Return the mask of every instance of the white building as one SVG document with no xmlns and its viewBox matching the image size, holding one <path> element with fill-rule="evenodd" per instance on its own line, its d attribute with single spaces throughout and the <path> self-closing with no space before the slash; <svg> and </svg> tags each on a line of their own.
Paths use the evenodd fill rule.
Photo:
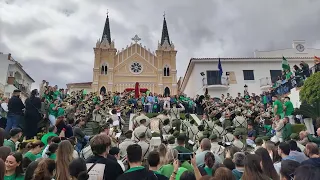
<svg viewBox="0 0 320 180">
<path fill-rule="evenodd" d="M 12 58 L 11 54 L 2 54 L 1 52 L 0 57 L 0 93 L 3 93 L 5 97 L 11 97 L 12 92 L 17 89 L 21 90 L 21 97 L 23 101 L 29 96 L 32 83 L 36 82 L 25 72 L 25 71 L 22 66 L 22 65 Z"/>
<path fill-rule="evenodd" d="M 299 65 L 301 61 L 308 63 L 310 67 L 314 66 L 314 56 L 320 56 L 320 49 L 304 48 L 305 42 L 303 41 L 293 41 L 293 48 L 271 51 L 255 51 L 253 57 L 236 58 L 220 58 L 223 74 L 221 78 L 219 74 L 218 64 L 219 58 L 192 58 L 189 63 L 188 67 L 180 87 L 180 91 L 190 97 L 194 97 L 198 94 L 204 94 L 206 87 L 211 97 L 221 97 L 221 94 L 231 93 L 229 94 L 234 97 L 235 97 L 239 91 L 242 95 L 247 84 L 248 92 L 253 93 L 260 94 L 264 91 L 266 91 L 272 86 L 272 82 L 276 81 L 278 76 L 280 76 L 282 72 L 282 57 L 286 58 L 292 70 L 293 65 Z"/>
</svg>

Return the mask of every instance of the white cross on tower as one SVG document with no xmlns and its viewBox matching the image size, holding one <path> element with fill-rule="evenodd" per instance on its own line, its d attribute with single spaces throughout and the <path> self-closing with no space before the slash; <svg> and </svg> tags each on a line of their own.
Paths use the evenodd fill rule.
<svg viewBox="0 0 320 180">
<path fill-rule="evenodd" d="M 137 35 L 136 35 L 131 39 L 136 43 L 142 39 Z"/>
</svg>

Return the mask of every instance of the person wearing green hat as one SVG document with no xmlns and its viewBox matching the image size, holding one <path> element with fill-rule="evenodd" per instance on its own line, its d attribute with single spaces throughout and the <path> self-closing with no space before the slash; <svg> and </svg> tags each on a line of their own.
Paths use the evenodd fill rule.
<svg viewBox="0 0 320 180">
<path fill-rule="evenodd" d="M 236 111 L 235 113 L 236 117 L 233 120 L 233 126 L 235 127 L 235 131 L 238 131 L 242 137 L 242 142 L 246 147 L 246 141 L 248 133 L 248 129 L 249 130 L 252 132 L 256 131 L 252 129 L 252 124 L 251 126 L 247 125 L 247 120 L 242 116 L 240 111 Z M 253 139 L 252 139 L 253 141 L 255 140 Z M 251 129 L 248 128 L 250 127 Z"/>
<path fill-rule="evenodd" d="M 218 139 L 216 134 L 211 134 L 209 138 L 209 139 L 211 142 L 211 151 L 215 154 L 216 154 L 220 156 L 221 155 L 223 155 L 223 153 L 225 149 L 226 148 L 218 144 L 218 140 L 217 142 Z"/>
<path fill-rule="evenodd" d="M 240 138 L 242 133 L 238 131 L 235 131 L 233 135 L 234 135 L 234 139 L 233 144 L 236 148 L 237 147 L 242 150 L 246 147 L 245 146 L 241 141 Z"/>
</svg>

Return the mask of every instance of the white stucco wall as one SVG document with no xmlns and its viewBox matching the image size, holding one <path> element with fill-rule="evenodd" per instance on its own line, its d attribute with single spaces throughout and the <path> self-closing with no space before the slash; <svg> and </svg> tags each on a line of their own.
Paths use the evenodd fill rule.
<svg viewBox="0 0 320 180">
<path fill-rule="evenodd" d="M 277 60 L 277 61 L 265 59 L 250 60 L 243 62 L 232 62 L 225 60 L 221 57 L 221 62 L 224 76 L 225 76 L 225 72 L 232 71 L 235 73 L 237 84 L 230 84 L 229 89 L 207 89 L 211 97 L 220 97 L 222 93 L 224 94 L 229 93 L 233 96 L 236 96 L 239 91 L 242 95 L 244 91 L 244 85 L 247 84 L 249 93 L 254 93 L 258 94 L 262 93 L 260 86 L 260 79 L 263 78 L 270 77 L 270 70 L 282 70 L 282 59 Z M 218 62 L 216 61 L 204 62 L 196 61 L 191 73 L 190 78 L 186 80 L 186 87 L 182 92 L 193 98 L 197 94 L 203 94 L 205 90 L 202 90 L 202 78 L 200 74 L 202 72 L 206 73 L 206 71 L 211 70 L 218 70 Z M 244 80 L 243 74 L 243 70 L 254 70 L 254 80 Z M 291 67 L 296 64 L 300 63 L 301 59 L 290 59 L 288 61 Z M 308 63 L 310 67 L 313 66 L 313 59 L 305 59 L 304 61 Z M 200 89 L 200 91 L 196 91 Z"/>
<path fill-rule="evenodd" d="M 0 54 L 0 83 L 4 85 L 7 83 L 8 70 L 9 64 L 10 64 L 14 63 L 8 60 L 8 56 L 4 54 Z"/>
</svg>

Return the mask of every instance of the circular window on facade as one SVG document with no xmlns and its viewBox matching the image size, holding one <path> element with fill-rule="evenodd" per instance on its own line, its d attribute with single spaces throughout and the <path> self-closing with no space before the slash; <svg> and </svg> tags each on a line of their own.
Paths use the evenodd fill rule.
<svg viewBox="0 0 320 180">
<path fill-rule="evenodd" d="M 135 74 L 137 74 L 141 73 L 143 68 L 141 64 L 138 62 L 133 62 L 130 66 L 130 71 Z"/>
</svg>

